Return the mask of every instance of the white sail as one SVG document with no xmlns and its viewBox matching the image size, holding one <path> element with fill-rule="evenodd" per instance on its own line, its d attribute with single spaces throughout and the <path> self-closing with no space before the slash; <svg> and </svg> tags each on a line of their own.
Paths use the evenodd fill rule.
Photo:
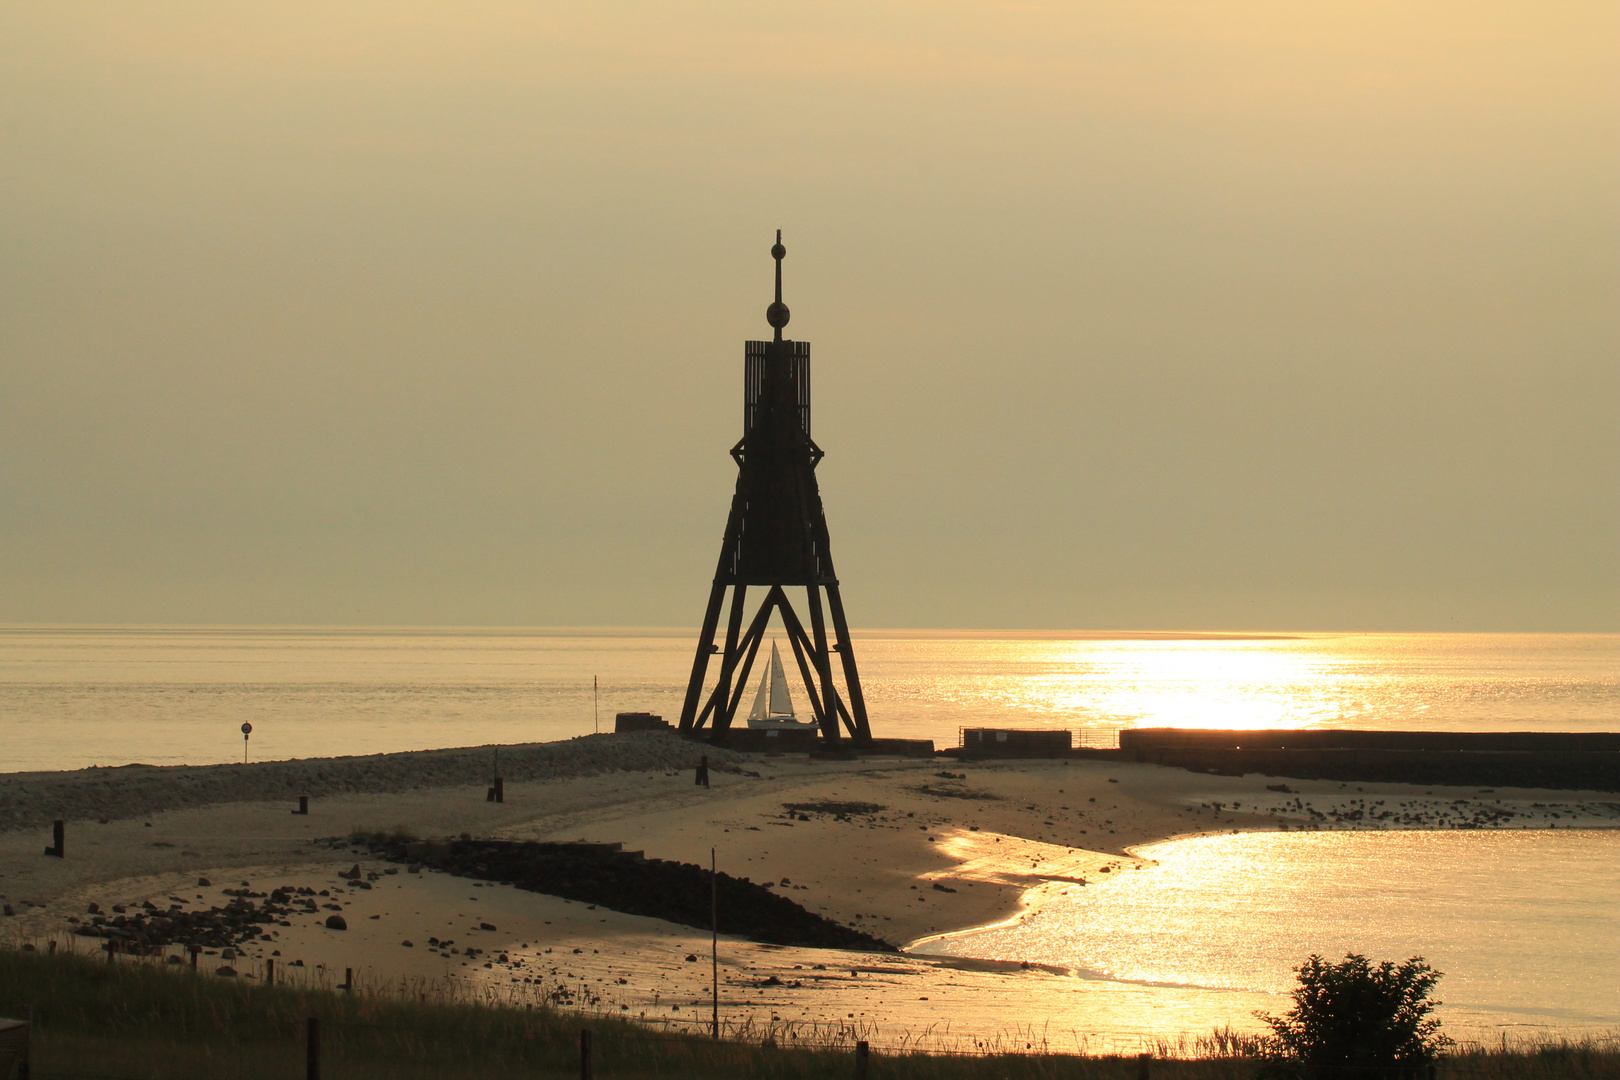
<svg viewBox="0 0 1620 1080">
<path fill-rule="evenodd" d="M 763 674 L 752 706 L 747 719 L 751 722 L 766 719 L 768 715 L 768 707 L 771 695 L 771 672 L 768 667 Z M 773 651 L 775 646 L 773 641 Z"/>
<path fill-rule="evenodd" d="M 770 715 L 791 720 L 796 719 L 782 662 L 775 641 L 773 640 L 770 669 L 771 681 L 770 706 Z"/>
<path fill-rule="evenodd" d="M 789 691 L 787 679 L 776 642 L 773 640 L 770 662 L 763 673 L 747 720 L 750 726 L 768 726 L 789 725 L 798 724 Z"/>
</svg>

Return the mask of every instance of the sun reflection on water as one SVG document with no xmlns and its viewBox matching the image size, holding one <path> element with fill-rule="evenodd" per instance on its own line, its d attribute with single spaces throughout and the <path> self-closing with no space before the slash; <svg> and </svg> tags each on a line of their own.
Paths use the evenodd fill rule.
<svg viewBox="0 0 1620 1080">
<path fill-rule="evenodd" d="M 1293 985 L 1292 967 L 1312 952 L 1335 958 L 1352 951 L 1383 960 L 1423 955 L 1447 975 L 1442 986 L 1447 1015 L 1467 1024 L 1546 1023 L 1567 1030 L 1620 1024 L 1620 1000 L 1613 973 L 1620 968 L 1620 911 L 1611 900 L 1620 883 L 1620 833 L 1611 830 L 1531 831 L 1495 833 L 1436 831 L 1345 833 L 1255 833 L 1198 837 L 1151 845 L 1139 851 L 1158 863 L 1082 889 L 1072 889 L 1018 924 L 940 939 L 920 947 L 921 952 L 1055 965 L 1131 983 L 1277 993 Z"/>
<path fill-rule="evenodd" d="M 963 640 L 879 638 L 861 642 L 872 706 L 904 728 L 942 725 L 1085 727 L 1161 726 L 1227 728 L 1346 726 L 1381 728 L 1577 727 L 1608 721 L 1620 699 L 1615 637 L 1577 636 L 1322 634 L 1263 637 L 975 638 Z"/>
<path fill-rule="evenodd" d="M 1338 713 L 1335 703 L 1341 691 L 1328 685 L 1346 677 L 1322 656 L 1276 650 L 1269 642 L 1120 642 L 1107 649 L 1067 647 L 1055 659 L 1053 674 L 1030 689 L 1049 708 L 1062 711 L 1089 710 L 1114 718 L 1130 717 L 1138 726 L 1172 726 L 1205 728 L 1278 726 L 1327 720 Z"/>
</svg>

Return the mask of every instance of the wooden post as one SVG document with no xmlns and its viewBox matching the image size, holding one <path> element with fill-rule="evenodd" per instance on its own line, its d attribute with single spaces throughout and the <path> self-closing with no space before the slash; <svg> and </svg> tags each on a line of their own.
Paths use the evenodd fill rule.
<svg viewBox="0 0 1620 1080">
<path fill-rule="evenodd" d="M 494 779 L 493 795 L 495 803 L 504 803 L 504 779 L 497 775 Z"/>
<path fill-rule="evenodd" d="M 193 943 L 188 946 L 188 950 L 190 957 L 190 966 L 193 971 L 198 969 L 199 956 L 202 950 L 200 945 Z"/>
<path fill-rule="evenodd" d="M 53 857 L 65 858 L 65 821 L 61 819 L 53 820 L 53 845 L 44 849 L 44 855 Z"/>
<path fill-rule="evenodd" d="M 592 1058 L 593 1044 L 592 1030 L 587 1028 L 580 1031 L 580 1080 L 593 1080 L 594 1075 Z"/>
<path fill-rule="evenodd" d="M 290 813 L 307 816 L 309 813 L 309 798 L 306 794 L 299 796 L 299 808 Z"/>
<path fill-rule="evenodd" d="M 16 1075 L 18 1080 L 31 1080 L 31 1045 L 34 1021 L 33 1008 L 32 1004 L 24 1004 L 21 1011 L 21 1018 L 26 1025 L 23 1038 L 23 1045 Z"/>
<path fill-rule="evenodd" d="M 273 986 L 275 982 L 275 962 L 273 958 L 266 958 L 265 965 L 265 986 Z"/>
<path fill-rule="evenodd" d="M 868 1041 L 857 1041 L 855 1049 L 855 1074 L 856 1080 L 867 1080 L 870 1054 Z"/>
<path fill-rule="evenodd" d="M 718 961 L 717 957 L 718 943 L 718 889 L 715 856 L 715 849 L 711 846 L 711 954 L 712 996 L 712 1038 L 717 1041 L 720 1036 L 718 1005 Z"/>
<path fill-rule="evenodd" d="M 352 968 L 345 967 L 345 977 L 344 982 L 340 988 L 345 991 L 353 991 L 353 975 Z"/>
<path fill-rule="evenodd" d="M 1151 1080 L 1151 1065 L 1152 1057 L 1151 1053 L 1140 1053 L 1138 1056 L 1138 1080 Z"/>
<path fill-rule="evenodd" d="M 317 1018 L 311 1017 L 306 1019 L 306 1080 L 320 1080 L 320 1053 L 319 1022 Z"/>
</svg>

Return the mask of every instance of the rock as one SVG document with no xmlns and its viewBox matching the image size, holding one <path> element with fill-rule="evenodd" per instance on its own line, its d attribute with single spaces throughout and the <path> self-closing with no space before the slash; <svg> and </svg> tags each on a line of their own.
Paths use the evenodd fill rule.
<svg viewBox="0 0 1620 1080">
<path fill-rule="evenodd" d="M 498 928 L 493 924 L 486 922 L 481 922 L 478 929 L 485 931 L 494 931 Z"/>
<path fill-rule="evenodd" d="M 221 966 L 215 970 L 216 975 L 223 977 L 237 977 L 237 971 L 229 966 Z"/>
<path fill-rule="evenodd" d="M 408 940 L 403 940 L 401 943 L 403 947 L 411 948 L 415 946 L 412 941 Z"/>
<path fill-rule="evenodd" d="M 211 887 L 211 881 L 205 877 L 199 877 L 197 881 L 197 887 Z"/>
<path fill-rule="evenodd" d="M 688 954 L 684 957 L 686 962 L 696 962 L 698 958 L 697 958 L 696 954 Z"/>
<path fill-rule="evenodd" d="M 325 921 L 325 925 L 328 929 L 343 930 L 347 930 L 347 923 L 342 915 L 334 914 L 327 917 Z"/>
<path fill-rule="evenodd" d="M 10 904 L 8 903 L 3 906 L 3 916 L 10 917 L 15 915 L 15 908 Z"/>
<path fill-rule="evenodd" d="M 358 864 L 355 864 L 349 871 L 339 871 L 338 876 L 346 879 L 357 880 L 362 876 L 362 871 Z"/>
</svg>

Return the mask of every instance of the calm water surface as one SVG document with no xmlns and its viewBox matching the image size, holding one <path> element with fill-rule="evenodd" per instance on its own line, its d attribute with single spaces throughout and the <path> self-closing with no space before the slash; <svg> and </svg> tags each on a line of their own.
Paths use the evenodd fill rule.
<svg viewBox="0 0 1620 1080">
<path fill-rule="evenodd" d="M 1177 1022 L 1193 1022 L 1201 1006 L 1211 1026 L 1231 1020 L 1233 1000 L 1254 1001 L 1248 994 L 1281 994 L 1293 985 L 1292 967 L 1312 952 L 1337 960 L 1351 951 L 1382 960 L 1421 955 L 1444 974 L 1440 994 L 1446 1027 L 1477 1037 L 1503 1031 L 1573 1032 L 1620 1029 L 1620 831 L 1589 830 L 1553 832 L 1428 832 L 1236 834 L 1171 841 L 1138 850 L 1157 864 L 1064 894 L 1018 924 L 943 938 L 921 946 L 917 952 L 1057 965 L 1089 977 L 1160 987 L 1184 1009 Z M 1267 1007 L 1278 1013 L 1288 1005 L 1281 997 Z"/>
<path fill-rule="evenodd" d="M 241 759 L 240 723 L 252 722 L 255 759 L 322 756 L 569 737 L 594 729 L 593 676 L 601 683 L 599 713 L 608 728 L 618 710 L 646 710 L 677 717 L 695 640 L 692 631 L 206 628 L 0 628 L 0 771 L 148 763 L 209 763 Z M 1620 726 L 1620 635 L 1312 635 L 1267 639 L 1167 639 L 874 632 L 856 636 L 875 731 L 955 746 L 959 726 L 1348 726 L 1382 728 L 1602 730 Z"/>
</svg>

